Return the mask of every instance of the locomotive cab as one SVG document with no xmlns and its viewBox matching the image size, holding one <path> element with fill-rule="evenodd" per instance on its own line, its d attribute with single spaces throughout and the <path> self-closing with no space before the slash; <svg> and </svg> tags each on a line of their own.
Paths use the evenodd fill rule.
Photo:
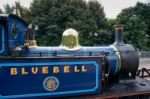
<svg viewBox="0 0 150 99">
<path fill-rule="evenodd" d="M 7 22 L 5 21 L 6 19 L 4 16 L 6 15 L 1 16 L 0 14 L 0 56 L 7 55 L 8 55 L 7 51 L 8 53 L 7 47 L 8 49 L 8 44 L 7 37 L 8 35 L 6 31 L 7 30 L 6 25 L 7 27 Z"/>
<path fill-rule="evenodd" d="M 4 53 L 5 46 L 4 43 L 5 38 L 4 35 L 4 28 L 0 23 L 0 52 L 1 54 Z"/>
<path fill-rule="evenodd" d="M 21 18 L 15 15 L 11 14 L 1 14 L 0 17 L 0 56 L 6 56 L 11 55 L 12 50 L 16 48 L 18 46 L 23 46 L 25 41 L 25 33 L 27 25 L 27 23 Z"/>
</svg>

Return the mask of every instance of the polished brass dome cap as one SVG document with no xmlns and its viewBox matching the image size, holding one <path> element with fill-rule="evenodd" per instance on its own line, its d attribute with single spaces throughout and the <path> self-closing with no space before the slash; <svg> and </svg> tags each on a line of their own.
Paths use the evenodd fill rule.
<svg viewBox="0 0 150 99">
<path fill-rule="evenodd" d="M 79 50 L 81 47 L 79 43 L 79 33 L 75 30 L 71 28 L 66 30 L 63 32 L 62 39 L 62 41 L 60 47 L 65 50 L 72 51 Z"/>
</svg>

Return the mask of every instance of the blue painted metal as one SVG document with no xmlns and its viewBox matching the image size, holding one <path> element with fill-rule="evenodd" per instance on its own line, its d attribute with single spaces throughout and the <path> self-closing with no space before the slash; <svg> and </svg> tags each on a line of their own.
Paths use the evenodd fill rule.
<svg viewBox="0 0 150 99">
<path fill-rule="evenodd" d="M 0 55 L 5 53 L 5 39 L 4 28 L 1 24 L 0 26 Z"/>
<path fill-rule="evenodd" d="M 23 60 L 19 59 L 19 60 L 0 61 L 0 82 L 1 80 L 0 89 L 0 98 L 6 99 L 7 98 L 16 98 L 39 97 L 47 96 L 50 97 L 70 95 L 74 95 L 98 93 L 102 91 L 101 82 L 99 81 L 101 78 L 101 71 L 102 73 L 101 66 L 101 59 L 99 58 L 94 58 L 89 60 L 89 58 L 84 57 L 86 58 L 81 57 L 83 58 L 69 58 L 64 60 L 64 58 L 51 59 L 51 58 L 44 60 L 45 59 L 38 60 L 34 59 L 34 60 Z M 43 84 L 44 80 L 48 77 L 50 77 L 51 76 L 56 77 L 59 81 L 59 86 L 56 90 L 52 91 L 48 91 L 44 89 Z M 73 67 L 77 65 L 80 70 L 82 65 L 85 65 L 87 69 L 87 72 L 80 72 L 78 73 L 74 72 Z M 45 66 L 48 66 L 50 72 L 47 74 L 42 74 L 41 72 L 41 68 Z M 18 75 L 14 76 L 10 75 L 10 68 L 17 68 Z M 30 70 L 33 67 L 38 67 L 40 73 L 36 74 L 32 74 Z M 54 66 L 58 66 L 60 70 L 60 73 L 56 74 L 55 75 L 52 71 Z M 63 73 L 63 67 L 69 65 L 70 67 L 70 73 Z M 28 75 L 22 75 L 21 72 L 21 68 L 25 68 L 28 73 Z"/>
<path fill-rule="evenodd" d="M 3 40 L 1 43 L 0 52 L 0 56 L 3 56 L 8 55 L 8 49 L 9 51 L 15 48 L 17 44 L 18 45 L 22 46 L 24 44 L 25 38 L 25 31 L 27 27 L 27 23 L 21 18 L 15 15 L 11 14 L 0 14 L 0 19 L 2 23 L 0 23 L 2 28 L 2 36 L 3 36 L 1 40 Z M 12 28 L 12 24 L 15 24 L 18 30 L 18 37 L 16 38 L 13 37 L 11 29 Z M 2 27 L 5 22 L 5 26 L 8 26 L 6 27 Z M 6 35 L 8 35 L 8 39 L 6 39 Z M 8 42 L 8 45 L 5 45 L 6 42 Z M 3 28 L 7 28 L 9 30 L 7 30 Z M 8 46 L 8 48 L 5 47 Z M 9 34 L 6 34 L 7 33 Z"/>
<path fill-rule="evenodd" d="M 119 70 L 119 68 L 121 64 L 119 64 L 119 58 L 117 54 L 116 55 L 117 50 L 112 46 L 99 46 L 97 47 L 82 47 L 78 50 L 74 51 L 68 51 L 63 49 L 59 47 L 41 47 L 29 48 L 29 50 L 22 55 L 25 57 L 53 57 L 54 53 L 57 53 L 56 57 L 57 56 L 65 57 L 70 56 L 98 56 L 102 55 L 103 52 L 105 52 L 109 53 L 107 57 L 109 62 L 110 68 L 110 73 L 112 74 L 116 74 Z"/>
<path fill-rule="evenodd" d="M 23 45 L 25 41 L 25 31 L 27 27 L 27 24 L 21 21 L 20 20 L 18 17 L 15 17 L 11 15 L 8 17 L 8 28 L 9 42 L 9 48 L 12 49 L 16 47 L 16 45 Z M 11 30 L 13 24 L 15 24 L 18 31 L 18 35 L 16 39 L 15 37 L 14 39 L 13 34 Z"/>
</svg>

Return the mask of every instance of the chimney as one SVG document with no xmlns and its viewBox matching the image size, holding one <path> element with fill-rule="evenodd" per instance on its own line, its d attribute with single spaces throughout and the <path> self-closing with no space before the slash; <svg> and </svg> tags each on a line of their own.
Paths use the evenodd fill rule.
<svg viewBox="0 0 150 99">
<path fill-rule="evenodd" d="M 15 10 L 15 14 L 20 17 L 21 17 L 20 10 L 19 9 L 20 3 L 19 2 L 15 2 L 16 6 Z"/>
<path fill-rule="evenodd" d="M 123 29 L 124 25 L 120 24 L 116 24 L 115 26 L 114 24 L 115 32 L 115 40 L 114 44 L 118 46 L 122 46 L 126 44 L 123 42 Z"/>
</svg>

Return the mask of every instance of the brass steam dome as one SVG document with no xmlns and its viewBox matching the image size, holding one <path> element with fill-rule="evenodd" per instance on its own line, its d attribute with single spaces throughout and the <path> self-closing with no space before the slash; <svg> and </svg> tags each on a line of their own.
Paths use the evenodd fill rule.
<svg viewBox="0 0 150 99">
<path fill-rule="evenodd" d="M 65 50 L 72 51 L 79 50 L 81 47 L 79 43 L 79 35 L 77 31 L 71 28 L 66 30 L 63 32 L 62 39 L 62 41 L 60 47 Z"/>
</svg>

